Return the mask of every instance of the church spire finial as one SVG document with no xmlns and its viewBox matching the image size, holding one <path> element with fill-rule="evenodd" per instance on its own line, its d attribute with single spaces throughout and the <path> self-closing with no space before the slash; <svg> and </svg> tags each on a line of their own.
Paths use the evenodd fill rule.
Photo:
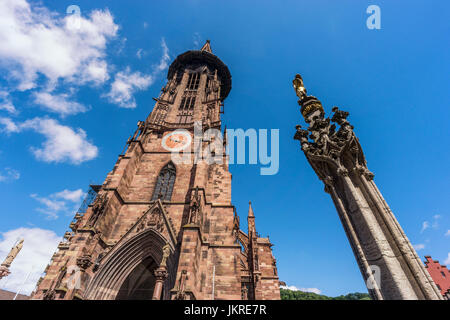
<svg viewBox="0 0 450 320">
<path fill-rule="evenodd" d="M 249 208 L 247 220 L 248 224 L 248 231 L 249 237 L 254 237 L 258 235 L 256 235 L 255 218 L 254 213 L 252 208 L 251 201 L 249 201 Z"/>
<path fill-rule="evenodd" d="M 210 40 L 206 40 L 206 41 L 202 48 L 201 47 L 201 51 L 205 51 L 211 53 L 212 53 L 211 47 L 210 44 Z"/>
<path fill-rule="evenodd" d="M 250 217 L 254 217 L 254 215 L 253 210 L 251 205 L 251 201 L 249 201 L 249 207 L 248 216 Z"/>
</svg>

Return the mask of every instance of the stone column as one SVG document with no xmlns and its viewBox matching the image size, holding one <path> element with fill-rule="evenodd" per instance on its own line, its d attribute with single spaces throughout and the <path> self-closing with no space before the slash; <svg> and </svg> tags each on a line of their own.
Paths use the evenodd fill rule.
<svg viewBox="0 0 450 320">
<path fill-rule="evenodd" d="M 170 245 L 166 243 L 162 250 L 163 252 L 162 259 L 160 265 L 154 272 L 155 278 L 156 276 L 156 281 L 155 285 L 152 299 L 155 300 L 161 300 L 161 297 L 163 285 L 168 276 L 167 265 L 167 260 L 171 252 L 170 249 Z"/>
<path fill-rule="evenodd" d="M 155 285 L 152 299 L 155 300 L 161 300 L 161 297 L 163 285 L 168 276 L 167 267 L 165 266 L 161 266 L 155 270 L 154 274 L 156 278 L 156 282 Z"/>
<path fill-rule="evenodd" d="M 300 141 L 301 147 L 308 161 L 318 176 L 325 183 L 325 191 L 330 194 L 335 205 L 360 269 L 372 298 L 377 300 L 392 299 L 410 299 L 443 300 L 443 298 L 422 263 L 373 180 L 374 175 L 368 170 L 364 154 L 358 139 L 353 131 L 353 127 L 347 120 L 349 113 L 334 107 L 332 117 L 325 118 L 323 107 L 317 98 L 307 95 L 301 76 L 297 75 L 293 82 L 298 97 L 302 115 L 309 126 L 305 131 L 299 124 L 294 138 Z"/>
<path fill-rule="evenodd" d="M 16 257 L 23 247 L 24 239 L 22 239 L 17 243 L 16 243 L 10 251 L 8 255 L 0 266 L 0 279 L 9 275 L 10 273 L 9 268 Z"/>
</svg>

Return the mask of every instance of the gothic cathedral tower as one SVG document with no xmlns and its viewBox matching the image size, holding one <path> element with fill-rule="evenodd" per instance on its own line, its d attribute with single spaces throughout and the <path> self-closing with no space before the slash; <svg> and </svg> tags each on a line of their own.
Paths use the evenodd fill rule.
<svg viewBox="0 0 450 320">
<path fill-rule="evenodd" d="M 201 50 L 189 51 L 177 57 L 169 68 L 167 82 L 146 122 L 139 121 L 134 137 L 129 139 L 127 150 L 121 155 L 101 186 L 91 186 L 90 197 L 70 225 L 72 232 L 65 233 L 65 239 L 59 246 L 32 296 L 35 299 L 280 299 L 279 282 L 276 265 L 269 239 L 260 237 L 256 231 L 253 209 L 249 208 L 247 233 L 240 230 L 239 219 L 231 202 L 231 175 L 228 169 L 228 157 L 221 153 L 222 161 L 212 163 L 194 157 L 182 162 L 173 161 L 170 149 L 183 149 L 184 154 L 196 154 L 191 146 L 195 140 L 194 124 L 200 123 L 201 138 L 198 144 L 207 151 L 215 137 L 205 138 L 203 134 L 208 129 L 221 129 L 221 114 L 224 101 L 231 89 L 231 75 L 226 65 L 212 53 L 208 40 Z"/>
</svg>

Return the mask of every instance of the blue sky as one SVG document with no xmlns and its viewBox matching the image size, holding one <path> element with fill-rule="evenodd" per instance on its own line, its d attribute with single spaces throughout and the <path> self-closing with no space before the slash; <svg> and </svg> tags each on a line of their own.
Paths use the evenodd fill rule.
<svg viewBox="0 0 450 320">
<path fill-rule="evenodd" d="M 291 81 L 295 73 L 302 73 L 309 94 L 319 97 L 328 113 L 334 105 L 348 111 L 367 158 L 369 169 L 375 173 L 375 181 L 421 258 L 426 255 L 450 264 L 449 172 L 450 68 L 448 36 L 450 24 L 447 15 L 450 5 L 442 1 L 283 1 L 283 5 L 274 1 L 46 1 L 4 0 L 0 5 L 0 198 L 0 260 L 18 237 L 25 236 L 24 249 L 12 268 L 13 274 L 0 282 L 0 287 L 17 290 L 31 271 L 22 291 L 30 291 L 68 225 L 89 183 L 100 184 L 111 169 L 138 121 L 146 118 L 165 81 L 167 66 L 179 54 L 191 49 L 199 49 L 206 39 L 211 39 L 212 50 L 228 65 L 232 75 L 232 90 L 225 102 L 224 124 L 229 128 L 280 129 L 280 170 L 275 176 L 260 176 L 260 165 L 231 165 L 233 200 L 245 231 L 248 200 L 252 201 L 258 231 L 272 240 L 281 280 L 298 288 L 314 288 L 328 295 L 337 295 L 366 289 L 332 201 L 306 160 L 293 136 L 296 124 L 302 123 Z M 381 8 L 381 30 L 368 30 L 366 8 L 373 3 Z M 66 12 L 69 5 L 77 5 L 81 10 L 82 30 L 78 29 Z"/>
</svg>

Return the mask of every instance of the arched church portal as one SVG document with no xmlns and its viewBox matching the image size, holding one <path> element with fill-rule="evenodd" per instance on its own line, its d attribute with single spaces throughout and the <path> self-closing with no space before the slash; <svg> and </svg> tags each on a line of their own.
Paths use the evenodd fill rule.
<svg viewBox="0 0 450 320">
<path fill-rule="evenodd" d="M 131 272 L 122 284 L 120 288 L 116 297 L 116 300 L 151 300 L 155 286 L 156 280 L 154 272 L 158 265 L 152 257 L 147 257 Z"/>
<path fill-rule="evenodd" d="M 151 300 L 155 283 L 154 270 L 158 267 L 163 255 L 163 248 L 167 241 L 160 233 L 153 229 L 148 229 L 138 233 L 119 246 L 114 248 L 105 258 L 96 274 L 88 286 L 85 295 L 85 299 L 94 300 Z M 171 246 L 171 253 L 167 261 L 167 266 L 169 275 L 164 284 L 161 299 L 169 299 L 169 290 L 173 288 L 175 282 L 176 270 L 174 253 L 174 248 Z"/>
</svg>

